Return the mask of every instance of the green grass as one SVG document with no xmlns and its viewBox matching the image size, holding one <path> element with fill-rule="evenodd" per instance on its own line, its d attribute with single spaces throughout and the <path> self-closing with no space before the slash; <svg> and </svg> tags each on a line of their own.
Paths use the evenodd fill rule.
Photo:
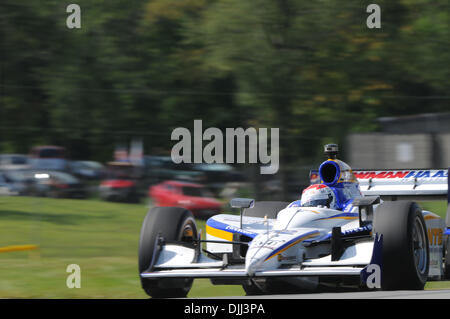
<svg viewBox="0 0 450 319">
<path fill-rule="evenodd" d="M 0 197 L 0 247 L 12 245 L 35 244 L 40 246 L 39 251 L 0 253 L 0 298 L 148 298 L 140 287 L 137 266 L 138 243 L 141 224 L 148 209 L 148 204 L 128 204 L 110 203 L 97 200 L 78 200 L 23 197 Z M 229 296 L 245 295 L 241 286 L 214 286 L 206 279 L 196 280 L 188 297 Z M 66 285 L 67 274 L 66 269 L 69 264 L 78 264 L 81 268 L 81 289 L 69 289 Z M 426 202 L 421 205 L 445 218 L 446 205 L 442 202 Z M 437 289 L 450 288 L 450 282 L 429 282 L 426 289 Z M 199 220 L 198 224 L 204 234 L 204 221 Z"/>
<path fill-rule="evenodd" d="M 124 204 L 103 202 L 98 200 L 76 200 L 21 197 L 0 197 L 0 247 L 13 245 L 34 244 L 41 246 L 38 251 L 0 253 L 0 298 L 148 298 L 140 287 L 137 266 L 138 243 L 140 228 L 144 217 L 148 210 L 148 204 Z M 198 297 L 216 295 L 243 295 L 241 286 L 214 286 L 207 280 L 196 280 L 190 293 L 189 297 Z M 66 285 L 67 276 L 66 269 L 69 264 L 78 264 L 81 268 L 81 288 L 68 289 Z M 199 221 L 199 227 L 204 229 L 204 221 Z"/>
<path fill-rule="evenodd" d="M 444 201 L 430 201 L 426 202 L 421 202 L 419 203 L 422 208 L 422 209 L 430 211 L 438 215 L 443 219 L 445 220 L 447 207 L 447 203 Z"/>
</svg>

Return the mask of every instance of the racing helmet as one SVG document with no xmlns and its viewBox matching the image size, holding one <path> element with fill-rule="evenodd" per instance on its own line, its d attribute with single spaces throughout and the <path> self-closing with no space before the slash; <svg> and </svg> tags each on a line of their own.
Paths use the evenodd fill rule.
<svg viewBox="0 0 450 319">
<path fill-rule="evenodd" d="M 331 188 L 323 184 L 316 184 L 310 186 L 303 191 L 301 198 L 301 207 L 316 207 L 320 206 L 327 207 L 333 209 L 337 209 L 337 203 L 336 196 Z"/>
</svg>

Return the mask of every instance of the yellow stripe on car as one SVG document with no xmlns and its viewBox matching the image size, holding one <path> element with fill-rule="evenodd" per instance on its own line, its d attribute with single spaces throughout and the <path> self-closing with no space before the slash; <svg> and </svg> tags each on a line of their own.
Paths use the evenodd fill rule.
<svg viewBox="0 0 450 319">
<path fill-rule="evenodd" d="M 345 219 L 347 220 L 358 219 L 358 217 L 344 216 L 340 216 L 336 217 L 322 218 L 321 220 L 337 219 Z"/>
<path fill-rule="evenodd" d="M 218 229 L 212 227 L 208 225 L 206 225 L 206 233 L 211 236 L 229 241 L 232 241 L 233 239 L 233 233 Z"/>
</svg>

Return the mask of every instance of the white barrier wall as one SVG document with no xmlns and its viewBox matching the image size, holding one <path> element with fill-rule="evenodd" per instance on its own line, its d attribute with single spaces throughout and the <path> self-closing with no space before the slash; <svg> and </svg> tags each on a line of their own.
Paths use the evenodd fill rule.
<svg viewBox="0 0 450 319">
<path fill-rule="evenodd" d="M 374 133 L 368 133 L 366 134 L 352 134 L 348 136 L 346 148 L 346 153 L 349 165 L 355 169 L 359 168 L 368 169 L 378 169 L 387 168 L 391 169 L 414 168 L 433 168 L 433 144 L 432 136 L 428 134 L 396 134 Z M 450 135 L 438 139 L 440 144 L 445 144 L 448 155 L 450 159 Z"/>
</svg>

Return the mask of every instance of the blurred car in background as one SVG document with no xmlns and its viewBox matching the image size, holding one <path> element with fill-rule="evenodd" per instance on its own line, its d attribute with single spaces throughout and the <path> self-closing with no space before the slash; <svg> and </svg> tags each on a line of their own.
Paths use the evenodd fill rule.
<svg viewBox="0 0 450 319">
<path fill-rule="evenodd" d="M 177 164 L 173 162 L 171 156 L 150 156 L 146 155 L 148 156 L 144 156 L 144 172 L 145 178 L 148 182 L 148 186 L 162 182 L 166 180 L 177 180 L 198 183 L 202 183 L 207 179 L 204 173 L 192 170 L 191 167 L 187 166 L 183 164 Z"/>
<path fill-rule="evenodd" d="M 66 152 L 65 148 L 57 146 L 39 146 L 31 149 L 30 155 L 30 164 L 32 169 L 45 170 L 52 170 L 65 171 L 69 169 L 69 162 L 66 158 Z"/>
<path fill-rule="evenodd" d="M 201 163 L 197 164 L 188 164 L 193 171 L 205 173 L 206 177 L 206 183 L 211 184 L 219 183 L 240 182 L 244 182 L 247 180 L 245 175 L 236 169 L 232 166 L 228 164 L 222 163 L 213 163 L 209 164 L 205 163 Z"/>
<path fill-rule="evenodd" d="M 197 217 L 208 217 L 220 213 L 222 209 L 222 203 L 216 199 L 212 193 L 207 188 L 200 184 L 177 181 L 166 181 L 149 188 L 149 196 L 153 199 L 155 206 L 169 206 L 182 207 L 189 210 Z"/>
<path fill-rule="evenodd" d="M 246 176 L 242 173 L 229 164 L 221 163 L 201 163 L 197 164 L 193 163 L 194 164 L 182 164 L 185 168 L 190 170 L 196 172 L 202 173 L 205 177 L 203 183 L 207 185 L 216 195 L 219 194 L 228 183 L 243 183 L 247 181 Z"/>
<path fill-rule="evenodd" d="M 105 177 L 101 182 L 99 188 L 100 197 L 104 200 L 110 201 L 131 202 L 140 202 L 139 181 L 142 176 L 141 170 L 137 167 L 128 162 L 123 162 L 117 161 L 107 163 Z"/>
<path fill-rule="evenodd" d="M 101 163 L 93 161 L 82 161 L 78 160 L 76 161 L 71 161 L 69 165 L 70 167 L 70 172 L 77 177 L 82 179 L 91 180 L 98 180 L 104 177 L 105 173 L 104 167 Z"/>
<path fill-rule="evenodd" d="M 28 196 L 34 194 L 34 180 L 28 175 L 26 170 L 8 170 L 0 172 L 0 194 L 5 195 L 19 195 Z"/>
<path fill-rule="evenodd" d="M 30 165 L 28 156 L 21 154 L 0 154 L 0 170 L 19 170 L 26 169 L 30 168 Z"/>
<path fill-rule="evenodd" d="M 0 196 L 5 196 L 18 195 L 11 191 L 10 186 L 5 180 L 1 174 L 0 177 Z"/>
<path fill-rule="evenodd" d="M 83 199 L 87 197 L 87 192 L 84 184 L 79 179 L 74 176 L 64 172 L 56 171 L 35 170 L 28 173 L 34 178 L 35 183 L 34 188 L 35 195 L 56 198 L 78 198 Z"/>
</svg>

